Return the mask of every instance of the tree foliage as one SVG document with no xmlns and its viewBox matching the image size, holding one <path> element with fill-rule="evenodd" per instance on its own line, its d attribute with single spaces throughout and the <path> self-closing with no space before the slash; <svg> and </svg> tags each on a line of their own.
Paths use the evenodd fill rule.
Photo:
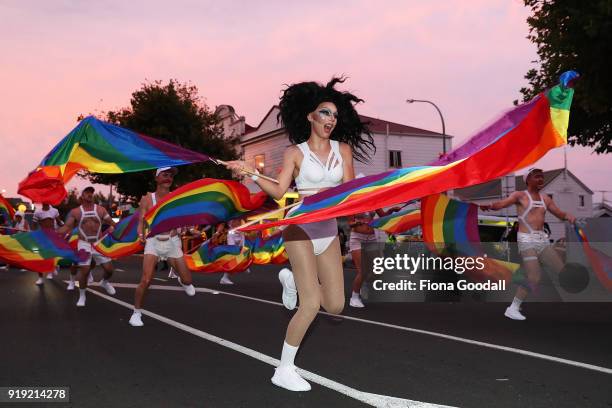
<svg viewBox="0 0 612 408">
<path fill-rule="evenodd" d="M 105 120 L 137 132 L 224 160 L 233 160 L 237 158 L 235 147 L 240 140 L 224 138 L 222 131 L 217 118 L 202 101 L 195 86 L 171 80 L 165 84 L 160 81 L 143 84 L 141 88 L 132 94 L 130 107 L 107 112 Z M 91 182 L 114 185 L 117 193 L 137 201 L 141 196 L 154 189 L 154 171 L 117 174 L 91 174 L 85 175 Z M 174 183 L 179 186 L 204 177 L 231 179 L 231 173 L 225 167 L 209 162 L 180 167 Z"/>
<path fill-rule="evenodd" d="M 530 27 L 529 39 L 537 45 L 539 60 L 535 61 L 540 67 L 529 70 L 525 76 L 529 83 L 529 87 L 522 88 L 523 100 L 529 100 L 542 91 L 558 82 L 558 78 L 561 73 L 568 70 L 576 70 L 581 76 L 576 86 L 574 99 L 571 110 L 568 134 L 568 143 L 593 147 L 597 153 L 612 153 L 611 137 L 612 127 L 612 102 L 610 96 L 612 89 L 612 63 L 612 0 L 524 0 L 526 6 L 531 9 L 532 14 L 527 20 Z"/>
</svg>

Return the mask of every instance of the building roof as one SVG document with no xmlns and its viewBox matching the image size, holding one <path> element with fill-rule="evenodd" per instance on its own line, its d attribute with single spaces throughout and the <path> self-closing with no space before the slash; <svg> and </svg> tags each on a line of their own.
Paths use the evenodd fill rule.
<svg viewBox="0 0 612 408">
<path fill-rule="evenodd" d="M 407 135 L 430 136 L 442 136 L 442 134 L 435 132 L 410 126 L 388 121 L 385 120 L 364 115 L 358 115 L 363 122 L 367 122 L 372 133 L 385 134 L 387 133 L 387 127 L 390 134 L 402 135 L 403 134 Z M 266 120 L 271 113 L 279 109 L 278 105 L 273 105 L 265 115 L 256 127 L 245 125 L 245 134 L 246 134 L 256 131 Z M 278 130 L 283 128 L 282 121 L 279 125 Z M 453 138 L 453 136 L 445 135 L 449 139 Z"/>
<path fill-rule="evenodd" d="M 593 212 L 593 217 L 611 217 L 612 215 L 612 205 L 605 201 L 604 202 L 598 203 L 594 205 Z"/>
<path fill-rule="evenodd" d="M 488 182 L 460 189 L 454 190 L 455 194 L 459 197 L 465 200 L 474 200 L 501 196 L 501 179 L 496 179 Z M 545 187 L 562 174 L 565 169 L 561 168 L 542 172 L 544 175 L 544 187 Z M 517 191 L 525 190 L 527 188 L 522 176 L 515 176 L 515 183 Z M 567 174 L 577 182 L 584 190 L 590 194 L 594 193 L 572 173 L 568 169 Z"/>
</svg>

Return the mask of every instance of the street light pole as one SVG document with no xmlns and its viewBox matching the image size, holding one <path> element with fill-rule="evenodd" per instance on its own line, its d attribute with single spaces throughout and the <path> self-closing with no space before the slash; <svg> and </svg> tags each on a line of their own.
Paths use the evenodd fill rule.
<svg viewBox="0 0 612 408">
<path fill-rule="evenodd" d="M 445 124 L 443 116 L 441 111 L 436 104 L 428 100 L 407 99 L 406 102 L 409 103 L 419 102 L 424 103 L 428 103 L 434 106 L 434 107 L 437 111 L 439 114 L 441 120 L 442 126 L 443 151 L 443 154 L 446 154 L 445 133 Z"/>
</svg>

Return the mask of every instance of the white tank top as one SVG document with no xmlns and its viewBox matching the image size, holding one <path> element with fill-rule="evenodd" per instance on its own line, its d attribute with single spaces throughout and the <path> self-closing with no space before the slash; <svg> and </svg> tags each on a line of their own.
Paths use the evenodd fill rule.
<svg viewBox="0 0 612 408">
<path fill-rule="evenodd" d="M 320 189 L 330 187 L 334 187 L 342 183 L 343 177 L 343 160 L 339 150 L 339 142 L 335 140 L 330 140 L 331 148 L 326 163 L 322 163 L 321 161 L 310 149 L 306 141 L 297 145 L 303 154 L 303 158 L 298 176 L 294 180 L 299 193 L 302 195 L 308 195 L 316 193 Z"/>
</svg>

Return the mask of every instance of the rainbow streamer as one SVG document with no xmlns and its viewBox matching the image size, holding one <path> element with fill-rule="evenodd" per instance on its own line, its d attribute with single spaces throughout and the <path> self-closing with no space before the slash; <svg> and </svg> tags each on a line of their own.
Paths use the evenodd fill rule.
<svg viewBox="0 0 612 408">
<path fill-rule="evenodd" d="M 282 264 L 288 262 L 288 256 L 285 250 L 282 235 L 282 231 L 277 231 L 265 237 L 263 234 L 258 234 L 254 241 L 245 236 L 245 245 L 251 249 L 251 255 L 254 264 Z"/>
<path fill-rule="evenodd" d="M 252 261 L 249 248 L 236 245 L 222 245 L 210 247 L 207 241 L 199 247 L 197 251 L 191 254 L 184 255 L 185 261 L 189 269 L 196 272 L 207 273 L 225 272 L 226 273 L 236 273 L 244 271 L 251 265 Z"/>
<path fill-rule="evenodd" d="M 32 172 L 20 183 L 18 192 L 36 202 L 59 204 L 67 194 L 64 186 L 80 169 L 95 173 L 110 173 L 114 174 L 141 171 L 200 162 L 208 160 L 208 156 L 108 123 L 99 120 L 91 115 L 84 119 L 48 153 L 36 169 Z"/>
<path fill-rule="evenodd" d="M 372 211 L 378 208 L 387 207 L 429 195 L 482 183 L 526 167 L 535 162 L 551 149 L 566 144 L 570 107 L 573 95 L 572 82 L 579 75 L 572 71 L 562 74 L 560 84 L 537 96 L 531 101 L 516 108 L 511 115 L 506 115 L 488 128 L 488 132 L 467 149 L 463 149 L 452 161 L 441 165 L 412 167 L 394 170 L 353 180 L 305 198 L 299 208 L 288 218 L 267 224 L 260 224 L 242 228 L 244 231 L 268 228 L 272 226 L 315 222 L 327 219 Z"/>
<path fill-rule="evenodd" d="M 443 254 L 450 243 L 459 256 L 479 257 L 483 255 L 478 230 L 478 205 L 451 199 L 442 194 L 424 197 L 421 201 L 421 222 L 424 241 L 432 252 L 439 255 Z M 467 275 L 474 280 L 483 281 L 489 279 L 510 281 L 513 273 L 520 265 L 488 257 L 483 257 L 484 269 L 480 270 L 474 269 L 465 271 Z"/>
<path fill-rule="evenodd" d="M 583 249 L 592 266 L 594 272 L 600 282 L 607 290 L 612 291 L 612 257 L 592 247 L 589 242 L 583 229 L 576 226 L 574 227 L 579 239 L 582 243 Z"/>
<path fill-rule="evenodd" d="M 8 236 L 0 236 L 0 260 L 6 263 L 20 268 L 43 273 L 53 271 L 60 260 L 66 260 L 74 262 L 78 262 L 79 258 L 73 249 L 53 231 L 41 229 L 36 231 L 19 233 Z"/>
<path fill-rule="evenodd" d="M 421 214 L 420 210 L 409 209 L 407 210 L 399 211 L 386 216 L 374 219 L 368 224 L 373 228 L 379 229 L 389 234 L 397 234 L 405 232 L 421 224 Z"/>
<path fill-rule="evenodd" d="M 11 204 L 0 194 L 0 213 L 4 218 L 5 225 L 9 225 L 9 224 L 13 219 L 15 211 Z"/>
<path fill-rule="evenodd" d="M 149 236 L 163 233 L 175 228 L 204 224 L 214 225 L 243 215 L 260 207 L 266 200 L 267 194 L 262 192 L 252 195 L 246 187 L 239 182 L 213 179 L 202 179 L 186 185 L 165 196 L 162 200 L 145 215 L 145 220 L 149 226 Z"/>
<path fill-rule="evenodd" d="M 110 258 L 115 259 L 131 255 L 139 252 L 144 249 L 143 245 L 138 238 L 137 230 L 139 219 L 139 212 L 138 211 L 120 221 L 116 226 L 114 231 L 110 234 L 106 234 L 101 240 L 94 244 L 94 248 L 103 255 Z"/>
</svg>

